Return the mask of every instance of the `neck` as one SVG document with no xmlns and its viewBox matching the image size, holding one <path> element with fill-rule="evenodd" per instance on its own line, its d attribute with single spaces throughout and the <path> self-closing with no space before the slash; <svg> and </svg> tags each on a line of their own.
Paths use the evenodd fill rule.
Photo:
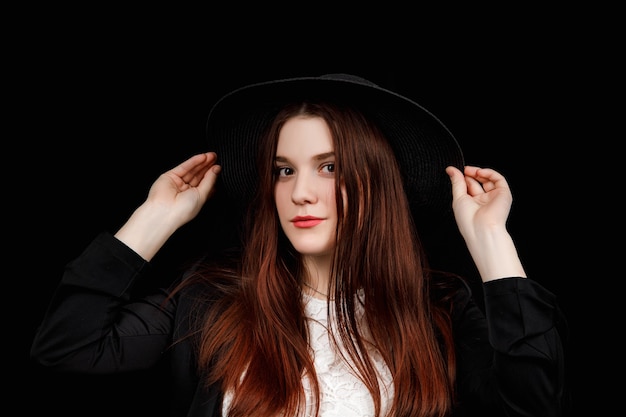
<svg viewBox="0 0 626 417">
<path fill-rule="evenodd" d="M 325 298 L 329 297 L 328 296 L 328 294 L 324 292 L 320 291 L 316 288 L 312 286 L 305 281 L 303 281 L 304 286 L 305 286 L 311 290 L 315 293 L 324 297 Z"/>
<path fill-rule="evenodd" d="M 310 294 L 319 298 L 323 297 L 324 299 L 328 298 L 328 294 L 326 290 L 328 286 L 330 274 L 330 257 L 326 256 L 304 256 L 303 260 L 306 273 L 305 271 L 302 281 L 304 286 L 305 286 L 314 294 Z"/>
</svg>

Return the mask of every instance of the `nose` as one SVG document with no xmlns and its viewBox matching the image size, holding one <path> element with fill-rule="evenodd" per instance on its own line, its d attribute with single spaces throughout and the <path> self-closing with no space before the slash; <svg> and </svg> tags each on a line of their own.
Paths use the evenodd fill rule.
<svg viewBox="0 0 626 417">
<path fill-rule="evenodd" d="M 296 176 L 294 184 L 291 195 L 292 202 L 295 204 L 311 204 L 317 201 L 314 184 L 315 184 L 315 178 L 306 174 L 300 173 Z"/>
</svg>

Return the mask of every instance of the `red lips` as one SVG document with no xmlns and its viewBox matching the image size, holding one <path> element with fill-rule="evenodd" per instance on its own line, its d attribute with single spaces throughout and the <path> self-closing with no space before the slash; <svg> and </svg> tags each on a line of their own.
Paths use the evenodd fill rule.
<svg viewBox="0 0 626 417">
<path fill-rule="evenodd" d="M 295 227 L 302 228 L 308 228 L 313 227 L 319 224 L 324 220 L 313 216 L 296 216 L 291 220 Z"/>
</svg>

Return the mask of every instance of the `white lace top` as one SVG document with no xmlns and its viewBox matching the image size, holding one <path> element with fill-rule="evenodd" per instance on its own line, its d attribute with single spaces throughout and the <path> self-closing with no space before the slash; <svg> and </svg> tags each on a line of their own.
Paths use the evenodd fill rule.
<svg viewBox="0 0 626 417">
<path fill-rule="evenodd" d="M 326 300 L 318 299 L 304 294 L 305 313 L 309 319 L 309 329 L 312 353 L 321 391 L 320 417 L 374 417 L 373 401 L 367 389 L 362 382 L 354 373 L 342 357 L 340 353 L 336 351 L 328 333 L 328 321 L 326 305 Z M 385 415 L 394 393 L 390 371 L 376 351 L 370 351 L 378 372 L 381 389 L 382 409 L 382 415 Z M 313 417 L 314 407 L 314 400 L 308 377 L 303 377 L 303 384 L 307 398 L 306 411 L 302 413 L 297 417 Z M 228 416 L 227 411 L 233 396 L 227 393 L 224 398 L 223 409 L 223 415 Z M 331 315 L 334 313 L 331 307 Z"/>
</svg>

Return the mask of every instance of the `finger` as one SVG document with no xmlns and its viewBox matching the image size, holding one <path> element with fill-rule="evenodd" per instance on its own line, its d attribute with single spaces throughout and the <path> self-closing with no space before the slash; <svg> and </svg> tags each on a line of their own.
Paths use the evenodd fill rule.
<svg viewBox="0 0 626 417">
<path fill-rule="evenodd" d="M 506 179 L 503 175 L 496 171 L 492 169 L 487 168 L 483 168 L 477 171 L 476 176 L 477 180 L 481 182 L 483 187 L 486 191 L 490 191 L 496 188 L 508 188 L 508 183 Z"/>
<path fill-rule="evenodd" d="M 185 183 L 191 186 L 197 186 L 202 180 L 207 172 L 215 163 L 217 159 L 217 155 L 213 152 L 207 152 L 209 153 L 198 154 L 193 156 L 179 165 L 176 169 L 180 168 L 180 172 L 174 172 L 181 177 Z"/>
<path fill-rule="evenodd" d="M 467 184 L 465 180 L 464 174 L 457 168 L 452 166 L 446 167 L 446 173 L 448 174 L 451 181 L 452 189 L 452 195 L 453 199 L 459 198 L 467 194 Z"/>
<path fill-rule="evenodd" d="M 496 181 L 504 180 L 503 176 L 493 169 L 474 166 L 467 166 L 464 171 L 468 185 L 469 192 L 473 195 L 480 193 L 490 191 L 497 187 Z"/>
<path fill-rule="evenodd" d="M 467 186 L 467 190 L 468 194 L 474 196 L 485 192 L 485 190 L 482 183 L 474 177 L 466 176 L 465 179 Z"/>
<path fill-rule="evenodd" d="M 170 171 L 181 176 L 182 176 L 191 171 L 197 166 L 206 162 L 209 156 L 209 153 L 199 153 L 201 154 L 196 154 L 192 156 L 175 167 Z"/>
<path fill-rule="evenodd" d="M 477 174 L 481 167 L 466 165 L 463 171 L 463 176 L 464 182 L 466 186 L 465 193 L 473 196 L 484 192 L 482 185 L 477 179 Z"/>
<path fill-rule="evenodd" d="M 212 165 L 205 173 L 201 181 L 196 186 L 198 190 L 205 200 L 213 193 L 215 184 L 218 176 L 221 171 L 221 165 Z"/>
<path fill-rule="evenodd" d="M 463 172 L 465 176 L 474 177 L 478 176 L 477 175 L 477 172 L 483 168 L 477 167 L 479 166 L 466 165 L 464 168 Z"/>
</svg>

